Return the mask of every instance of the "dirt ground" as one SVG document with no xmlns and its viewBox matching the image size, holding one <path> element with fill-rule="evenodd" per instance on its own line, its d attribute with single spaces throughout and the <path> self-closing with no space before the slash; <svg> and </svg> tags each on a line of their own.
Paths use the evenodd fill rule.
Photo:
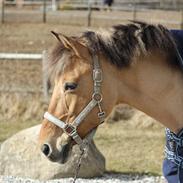
<svg viewBox="0 0 183 183">
<path fill-rule="evenodd" d="M 67 35 L 77 35 L 85 30 L 90 29 L 106 28 L 117 24 L 130 22 L 127 20 L 134 20 L 133 12 L 127 11 L 114 11 L 110 12 L 98 11 L 92 11 L 91 27 L 86 27 L 87 23 L 87 11 L 68 11 L 52 12 L 48 12 L 47 18 L 47 22 L 45 25 L 41 20 L 42 16 L 41 11 L 9 10 L 7 9 L 5 12 L 5 24 L 2 24 L 0 28 L 0 36 L 1 40 L 0 45 L 0 52 L 34 52 L 39 53 L 48 48 L 54 43 L 52 35 L 50 33 L 51 30 L 63 33 Z M 181 12 L 177 11 L 148 10 L 144 10 L 136 12 L 135 20 L 139 20 L 157 24 L 160 23 L 170 29 L 180 28 L 183 21 Z"/>
<path fill-rule="evenodd" d="M 138 11 L 137 10 L 135 14 L 133 11 L 113 11 L 109 12 L 103 11 L 92 11 L 91 16 L 91 26 L 100 27 L 104 27 L 110 26 L 116 24 L 125 23 L 129 20 L 139 20 L 148 22 L 153 23 L 161 23 L 168 27 L 169 28 L 180 28 L 182 20 L 182 16 L 181 11 L 154 10 L 146 9 L 148 10 L 142 10 Z M 53 24 L 68 25 L 87 26 L 88 24 L 88 11 L 77 10 L 73 11 L 62 10 L 57 12 L 47 11 L 47 15 L 46 18 L 47 22 Z M 5 11 L 5 22 L 8 23 L 18 23 L 22 22 L 27 23 L 39 23 L 43 22 L 43 15 L 41 10 L 34 10 L 36 11 L 28 10 L 24 10 L 18 9 L 18 10 L 6 8 Z"/>
</svg>

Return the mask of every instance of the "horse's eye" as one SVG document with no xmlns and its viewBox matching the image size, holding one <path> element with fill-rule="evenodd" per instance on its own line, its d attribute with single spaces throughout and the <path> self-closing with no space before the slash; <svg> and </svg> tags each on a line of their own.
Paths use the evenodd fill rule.
<svg viewBox="0 0 183 183">
<path fill-rule="evenodd" d="M 77 85 L 76 83 L 65 83 L 65 84 L 64 88 L 66 92 L 68 90 L 72 90 L 76 89 Z"/>
</svg>

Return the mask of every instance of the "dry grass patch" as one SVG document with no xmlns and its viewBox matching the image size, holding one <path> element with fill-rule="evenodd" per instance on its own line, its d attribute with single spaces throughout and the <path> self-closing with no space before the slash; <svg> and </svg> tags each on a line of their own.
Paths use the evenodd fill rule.
<svg viewBox="0 0 183 183">
<path fill-rule="evenodd" d="M 142 174 L 157 175 L 161 175 L 161 166 L 163 157 L 164 135 L 164 131 L 161 127 L 155 130 L 151 129 L 140 129 L 133 127 L 127 123 L 118 122 L 111 124 L 107 123 L 102 125 L 98 130 L 95 139 L 96 144 L 100 151 L 102 152 L 106 159 L 106 168 L 109 172 L 133 174 Z M 18 121 L 14 122 L 0 123 L 0 143 L 6 139 L 17 132 L 25 128 L 35 125 L 39 123 L 36 119 L 35 121 Z"/>
<path fill-rule="evenodd" d="M 107 171 L 114 172 L 140 174 L 161 175 L 161 165 L 163 157 L 164 135 L 164 129 L 160 126 L 156 125 L 156 128 L 149 128 L 140 126 L 136 124 L 132 126 L 133 118 L 131 120 L 112 123 L 106 123 L 99 127 L 98 131 L 95 138 L 95 141 L 100 151 L 102 152 L 106 159 L 106 167 Z M 6 139 L 17 132 L 25 128 L 32 126 L 41 122 L 41 120 L 34 120 L 34 115 L 31 120 L 22 121 L 22 119 L 13 122 L 9 121 L 0 123 L 0 143 Z M 146 115 L 143 120 L 148 119 Z"/>
<path fill-rule="evenodd" d="M 36 93 L 4 93 L 4 94 L 0 92 L 0 126 L 2 122 L 3 123 L 7 123 L 7 124 L 12 121 L 16 121 L 14 122 L 20 121 L 24 121 L 41 120 L 43 115 L 47 108 L 47 103 L 45 103 L 43 99 L 42 94 Z"/>
<path fill-rule="evenodd" d="M 106 158 L 106 163 L 107 171 L 129 173 L 133 173 L 160 175 L 161 173 L 161 165 L 163 157 L 164 135 L 164 131 L 161 127 L 155 130 L 151 129 L 140 129 L 133 127 L 127 123 L 118 122 L 113 124 L 105 124 L 100 127 L 96 136 L 96 143 L 101 152 L 103 153 Z"/>
<path fill-rule="evenodd" d="M 17 120 L 19 121 L 4 122 L 0 122 L 0 143 L 2 142 L 11 136 L 23 129 L 36 125 L 37 124 L 41 122 L 36 120 L 35 121 L 31 120 L 33 121 L 25 121 Z"/>
</svg>

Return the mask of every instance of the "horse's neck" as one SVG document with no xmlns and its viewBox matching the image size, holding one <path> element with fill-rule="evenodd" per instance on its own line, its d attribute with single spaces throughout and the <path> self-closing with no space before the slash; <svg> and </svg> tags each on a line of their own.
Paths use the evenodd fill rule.
<svg viewBox="0 0 183 183">
<path fill-rule="evenodd" d="M 154 54 L 154 55 L 144 57 L 135 62 L 131 67 L 126 69 L 122 69 L 120 73 L 117 77 L 120 78 L 120 85 L 118 85 L 119 91 L 119 101 L 127 103 L 146 113 L 157 120 L 165 126 L 169 128 L 176 133 L 183 128 L 183 73 L 177 69 L 173 68 L 166 63 L 165 57 L 158 55 Z"/>
</svg>

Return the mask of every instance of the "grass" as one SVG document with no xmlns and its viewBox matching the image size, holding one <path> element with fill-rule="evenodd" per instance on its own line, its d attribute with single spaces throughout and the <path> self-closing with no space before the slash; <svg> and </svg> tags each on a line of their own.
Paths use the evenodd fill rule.
<svg viewBox="0 0 183 183">
<path fill-rule="evenodd" d="M 35 125 L 39 122 L 35 121 L 20 121 L 22 120 L 18 121 L 4 122 L 0 122 L 0 143 L 7 139 L 9 137 L 21 130 Z"/>
<path fill-rule="evenodd" d="M 95 138 L 97 146 L 107 159 L 106 165 L 107 171 L 114 172 L 118 172 L 140 174 L 161 175 L 161 165 L 163 157 L 164 136 L 164 132 L 163 127 L 157 130 L 149 129 L 139 129 L 131 127 L 128 127 L 128 124 L 123 124 L 122 122 L 118 122 L 113 124 L 105 124 L 99 128 L 98 132 Z"/>
<path fill-rule="evenodd" d="M 140 174 L 157 175 L 161 175 L 161 165 L 163 157 L 163 148 L 164 140 L 163 129 L 161 128 L 157 130 L 151 129 L 138 129 L 131 126 L 129 128 L 128 123 L 123 124 L 123 122 L 118 122 L 111 124 L 107 123 L 102 125 L 98 130 L 95 139 L 96 144 L 99 149 L 102 153 L 106 159 L 106 170 L 109 172 L 121 173 L 130 174 Z M 18 121 L 12 122 L 0 123 L 0 143 L 6 139 L 17 132 L 23 129 L 37 124 L 39 122 L 31 121 Z"/>
</svg>

